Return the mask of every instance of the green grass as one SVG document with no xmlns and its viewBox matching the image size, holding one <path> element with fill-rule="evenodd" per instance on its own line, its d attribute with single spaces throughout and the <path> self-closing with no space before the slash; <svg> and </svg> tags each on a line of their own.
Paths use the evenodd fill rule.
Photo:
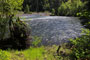
<svg viewBox="0 0 90 60">
<path fill-rule="evenodd" d="M 28 49 L 20 51 L 16 50 L 9 50 L 11 49 L 7 50 L 2 50 L 3 53 L 0 54 L 0 58 L 3 58 L 0 60 L 4 59 L 3 60 L 58 60 L 54 57 L 57 47 L 56 46 L 50 47 L 46 47 L 43 46 L 39 47 L 31 47 Z M 7 58 L 8 59 L 6 59 L 6 58 Z"/>
<path fill-rule="evenodd" d="M 43 60 L 43 54 L 45 50 L 44 51 L 44 47 L 36 48 L 38 47 L 35 48 L 31 47 L 31 48 L 24 51 L 23 50 L 23 54 L 26 56 L 24 57 L 28 59 L 26 60 Z"/>
<path fill-rule="evenodd" d="M 58 46 L 54 45 L 55 46 L 47 46 L 35 47 L 31 47 L 25 50 L 17 51 L 19 50 L 9 50 L 11 49 L 5 50 L 0 50 L 0 60 L 64 60 L 62 59 L 67 60 L 73 60 L 71 56 L 72 50 L 67 48 L 63 45 L 61 47 L 58 53 L 59 53 L 59 56 L 57 56 L 57 52 Z M 64 52 L 64 55 L 61 53 Z"/>
</svg>

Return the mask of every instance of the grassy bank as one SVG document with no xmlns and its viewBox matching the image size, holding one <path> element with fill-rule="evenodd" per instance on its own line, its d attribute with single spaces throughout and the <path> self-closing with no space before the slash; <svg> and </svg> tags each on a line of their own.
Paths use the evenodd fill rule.
<svg viewBox="0 0 90 60">
<path fill-rule="evenodd" d="M 42 46 L 40 47 L 31 47 L 28 49 L 20 51 L 16 50 L 9 50 L 11 49 L 5 50 L 0 50 L 1 51 L 0 54 L 0 60 L 56 60 L 53 55 L 55 52 L 57 48 L 56 46 L 50 47 L 46 47 Z"/>
</svg>

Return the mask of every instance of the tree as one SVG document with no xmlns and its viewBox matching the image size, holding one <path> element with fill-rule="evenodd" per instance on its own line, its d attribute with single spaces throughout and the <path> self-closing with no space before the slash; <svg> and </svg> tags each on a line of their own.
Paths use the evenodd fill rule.
<svg viewBox="0 0 90 60">
<path fill-rule="evenodd" d="M 48 0 L 24 0 L 24 3 L 23 3 L 23 10 L 25 10 L 25 8 L 27 4 L 30 6 L 31 9 L 30 9 L 31 11 L 37 11 L 37 12 L 43 11 L 47 9 L 46 7 L 48 7 L 49 4 L 48 2 Z M 47 3 L 48 3 L 48 4 Z M 47 4 L 47 5 L 46 5 Z"/>
<path fill-rule="evenodd" d="M 15 11 L 15 14 L 17 10 L 21 10 L 22 9 L 22 5 L 24 0 L 0 0 L 0 15 L 1 17 L 5 17 L 9 18 L 10 15 L 14 14 Z"/>
<path fill-rule="evenodd" d="M 24 0 L 0 0 L 0 15 L 4 15 L 7 16 L 7 15 L 14 14 L 15 11 L 20 10 L 22 9 L 22 5 Z"/>
<path fill-rule="evenodd" d="M 31 12 L 30 11 L 30 6 L 28 5 L 27 4 L 24 12 L 27 13 Z"/>
<path fill-rule="evenodd" d="M 2 29 L 0 29 L 0 30 L 2 30 L 2 32 L 4 27 L 6 27 L 8 25 L 6 24 L 7 23 L 10 17 L 10 15 L 14 14 L 15 11 L 17 11 L 17 10 L 21 10 L 22 6 L 24 0 L 0 0 L 0 23 L 2 23 L 1 26 L 3 26 L 3 27 L 1 27 Z M 0 31 L 1 33 L 3 33 Z M 4 35 L 4 34 L 1 34 Z M 4 30 L 6 30 L 4 29 Z M 5 33 L 5 32 L 4 32 Z"/>
<path fill-rule="evenodd" d="M 24 49 L 29 47 L 30 43 L 29 41 L 30 41 L 29 35 L 30 35 L 29 31 L 31 30 L 29 28 L 28 30 L 27 24 L 26 24 L 22 21 L 18 18 L 20 17 L 18 17 L 15 22 L 15 19 L 13 22 L 13 18 L 15 15 L 16 11 L 18 11 L 22 9 L 22 5 L 24 0 L 0 0 L 0 14 L 1 12 L 0 16 L 1 14 L 0 21 L 0 48 L 4 49 L 9 48 L 20 49 Z M 8 32 L 9 30 L 9 37 L 8 38 L 4 38 L 6 33 Z M 7 28 L 8 26 L 8 30 Z"/>
<path fill-rule="evenodd" d="M 86 0 L 88 1 L 87 7 L 89 12 L 90 10 L 90 0 Z"/>
<path fill-rule="evenodd" d="M 86 9 L 83 8 L 85 8 L 86 2 L 82 2 L 81 0 L 68 0 L 68 1 L 64 3 L 63 1 L 62 3 L 58 9 L 58 15 L 68 15 L 73 16 L 71 15 L 76 16 L 77 13 L 82 11 Z"/>
</svg>

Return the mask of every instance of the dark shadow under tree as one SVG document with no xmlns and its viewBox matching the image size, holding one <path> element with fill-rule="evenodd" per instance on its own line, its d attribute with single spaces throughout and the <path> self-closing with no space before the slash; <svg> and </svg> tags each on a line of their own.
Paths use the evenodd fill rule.
<svg viewBox="0 0 90 60">
<path fill-rule="evenodd" d="M 30 34 L 30 30 L 25 22 L 21 21 L 18 16 L 17 20 L 16 18 L 16 21 L 13 21 L 13 16 L 15 15 L 11 15 L 10 17 L 9 15 L 9 28 L 10 34 L 10 38 L 2 40 L 0 40 L 0 48 L 3 49 L 7 49 L 8 48 L 22 50 L 20 49 L 25 49 L 30 47 L 30 41 L 31 39 Z"/>
</svg>

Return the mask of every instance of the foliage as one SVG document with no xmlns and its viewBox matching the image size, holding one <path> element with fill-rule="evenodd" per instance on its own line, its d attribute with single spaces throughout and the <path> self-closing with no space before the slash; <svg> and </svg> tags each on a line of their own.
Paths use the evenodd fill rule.
<svg viewBox="0 0 90 60">
<path fill-rule="evenodd" d="M 60 48 L 60 51 L 59 54 L 61 55 L 57 56 L 56 51 L 57 50 L 57 46 L 54 45 L 54 46 L 48 46 L 48 47 L 41 46 L 41 47 L 31 47 L 27 49 L 26 50 L 18 51 L 18 50 L 8 50 L 4 52 L 7 52 L 8 57 L 7 58 L 9 58 L 9 60 L 45 60 L 46 59 L 46 60 L 75 60 L 76 58 L 74 55 L 72 55 L 74 52 L 77 52 L 73 50 L 74 47 L 72 47 L 72 49 L 67 49 L 66 45 L 64 46 L 63 44 L 62 47 Z M 81 58 L 81 59 L 78 59 L 78 60 L 86 60 Z M 81 46 L 81 43 L 80 43 L 80 46 Z M 82 55 L 82 53 L 80 53 Z M 86 57 L 87 55 L 85 55 Z M 89 60 L 88 58 L 87 60 Z M 87 46 L 85 45 L 85 46 Z M 79 48 L 79 46 L 78 47 Z M 63 48 L 62 47 L 63 47 Z M 90 51 L 89 51 L 90 52 Z M 3 54 L 2 55 L 3 55 Z M 89 57 L 89 56 L 88 57 Z"/>
<path fill-rule="evenodd" d="M 27 4 L 24 12 L 27 13 L 31 12 L 30 11 L 30 6 L 28 5 Z"/>
<path fill-rule="evenodd" d="M 87 10 L 90 11 L 90 0 L 86 0 L 88 1 L 87 6 Z"/>
<path fill-rule="evenodd" d="M 5 34 L 8 30 L 7 25 L 8 27 L 8 17 L 7 19 L 5 18 L 0 18 L 0 39 L 5 39 Z"/>
<path fill-rule="evenodd" d="M 50 7 L 49 0 L 44 0 L 44 3 L 43 8 L 45 11 L 49 11 L 50 9 Z"/>
<path fill-rule="evenodd" d="M 39 12 L 42 11 L 52 11 L 52 9 L 55 9 L 55 12 L 57 12 L 57 9 L 61 3 L 61 1 L 64 1 L 62 0 L 34 0 L 36 1 L 32 0 L 24 0 L 23 7 L 24 11 L 25 9 L 25 7 L 27 4 L 32 8 L 29 10 Z M 38 10 L 39 11 L 37 11 L 37 10 Z"/>
<path fill-rule="evenodd" d="M 90 11 L 86 10 L 85 11 L 77 13 L 77 17 L 78 15 L 81 19 L 81 23 L 85 26 L 83 27 L 90 29 Z"/>
<path fill-rule="evenodd" d="M 90 12 L 88 11 L 85 11 L 77 13 L 77 16 L 80 16 L 82 18 L 90 19 Z"/>
<path fill-rule="evenodd" d="M 30 43 L 29 42 L 29 32 L 27 32 L 28 28 L 27 30 L 27 25 L 18 18 L 16 21 L 13 21 L 14 12 L 15 14 L 17 10 L 21 10 L 22 8 L 22 4 L 24 0 L 0 0 L 0 43 L 2 43 L 0 46 L 1 46 L 0 49 L 2 47 L 6 48 L 4 47 L 9 48 L 13 48 L 17 49 L 17 48 L 21 49 L 29 47 Z M 4 38 L 6 34 L 6 33 L 10 32 L 9 37 L 6 37 L 9 39 L 4 39 Z M 9 45 L 13 46 L 11 47 L 7 46 Z M 2 41 L 3 40 L 5 41 Z"/>
<path fill-rule="evenodd" d="M 71 1 L 73 0 L 69 0 L 66 2 L 62 2 L 61 6 L 58 8 L 58 15 L 71 15 L 69 16 L 74 15 L 76 15 L 76 13 L 82 11 L 83 10 L 86 3 L 87 2 L 83 2 L 80 0 L 75 0 Z"/>
<path fill-rule="evenodd" d="M 15 46 L 12 48 L 24 49 L 29 47 L 30 46 L 30 42 L 31 38 L 29 38 L 30 33 L 29 29 L 30 30 L 25 22 L 21 21 L 18 17 L 17 20 L 12 22 L 13 27 L 11 27 L 10 33 L 12 34 L 10 38 L 13 40 L 11 41 Z"/>
<path fill-rule="evenodd" d="M 71 49 L 72 49 L 72 58 L 74 59 L 78 59 L 89 60 L 90 58 L 90 31 L 88 30 L 83 30 L 83 34 L 85 34 L 80 37 L 73 40 L 73 39 L 70 40 L 73 45 Z"/>
<path fill-rule="evenodd" d="M 8 23 L 10 16 L 11 15 L 15 13 L 13 12 L 17 13 L 14 11 L 19 10 L 23 7 L 22 6 L 23 0 L 0 0 L 0 38 L 3 39 L 3 37 L 5 34 L 6 30 L 8 30 L 7 25 L 8 27 Z M 2 36 L 1 37 L 1 35 L 2 35 Z"/>
<path fill-rule="evenodd" d="M 36 1 L 32 0 L 24 0 L 23 7 L 26 7 L 27 4 L 32 8 L 29 10 L 34 11 L 38 11 L 36 12 L 43 10 L 43 4 L 44 0 L 34 0 Z M 26 9 L 24 8 L 23 8 L 24 10 Z"/>
<path fill-rule="evenodd" d="M 8 20 L 4 18 L 0 21 L 0 48 L 5 49 L 9 48 L 18 49 L 24 49 L 29 47 L 30 45 L 30 39 L 31 41 L 30 34 L 30 30 L 25 22 L 22 21 L 18 18 L 17 17 L 16 22 L 15 20 L 10 23 L 12 25 L 9 25 Z"/>
<path fill-rule="evenodd" d="M 7 59 L 8 60 L 8 59 L 11 60 L 46 60 L 44 59 L 49 60 L 57 60 L 59 59 L 54 57 L 57 47 L 58 46 L 47 47 L 41 46 L 39 47 L 31 47 L 25 50 L 17 51 L 19 50 L 11 50 L 9 49 L 5 51 L 3 49 L 2 52 L 6 52 L 5 53 L 1 54 L 3 56 L 2 59 L 5 55 L 7 57 L 3 60 Z M 0 51 L 0 52 L 1 52 L 2 51 Z M 0 57 L 1 59 L 1 56 Z"/>
<path fill-rule="evenodd" d="M 15 14 L 13 13 L 17 10 L 21 10 L 22 8 L 22 4 L 24 0 L 0 0 L 0 15 L 6 15 Z"/>
<path fill-rule="evenodd" d="M 0 50 L 0 60 L 10 60 L 10 53 L 9 52 Z"/>
<path fill-rule="evenodd" d="M 86 22 L 88 23 L 85 23 L 85 27 L 89 29 L 90 29 L 90 22 Z"/>
<path fill-rule="evenodd" d="M 32 43 L 35 47 L 38 47 L 39 44 L 40 46 L 41 40 L 43 38 L 35 36 L 31 38 L 34 40 Z"/>
<path fill-rule="evenodd" d="M 57 50 L 57 55 L 60 60 L 90 60 L 90 30 L 88 29 L 82 29 L 82 33 L 80 34 L 83 35 L 74 39 L 70 39 L 70 42 L 69 43 L 65 43 L 59 46 Z"/>
<path fill-rule="evenodd" d="M 52 15 L 55 15 L 55 9 L 52 9 Z"/>
<path fill-rule="evenodd" d="M 0 15 L 1 17 L 5 15 L 8 15 L 10 13 L 10 5 L 4 1 L 2 0 L 2 1 L 0 1 Z M 1 15 L 2 15 L 2 16 Z"/>
<path fill-rule="evenodd" d="M 89 0 L 85 0 L 85 1 L 84 0 L 35 0 L 35 1 L 34 0 L 24 0 L 24 3 L 23 3 L 23 8 L 25 10 L 26 5 L 28 4 L 30 6 L 30 11 L 37 11 L 37 12 L 40 12 L 40 11 L 49 11 L 52 12 L 53 8 L 55 11 L 54 15 L 75 15 L 75 17 L 77 12 L 80 12 L 88 8 L 86 8 L 86 3 L 87 3 L 87 1 L 89 1 Z M 87 4 L 87 6 L 89 6 L 89 3 Z M 88 7 L 89 8 L 89 7 Z M 38 11 L 37 10 L 38 10 Z M 53 14 L 53 13 L 52 14 Z"/>
</svg>

